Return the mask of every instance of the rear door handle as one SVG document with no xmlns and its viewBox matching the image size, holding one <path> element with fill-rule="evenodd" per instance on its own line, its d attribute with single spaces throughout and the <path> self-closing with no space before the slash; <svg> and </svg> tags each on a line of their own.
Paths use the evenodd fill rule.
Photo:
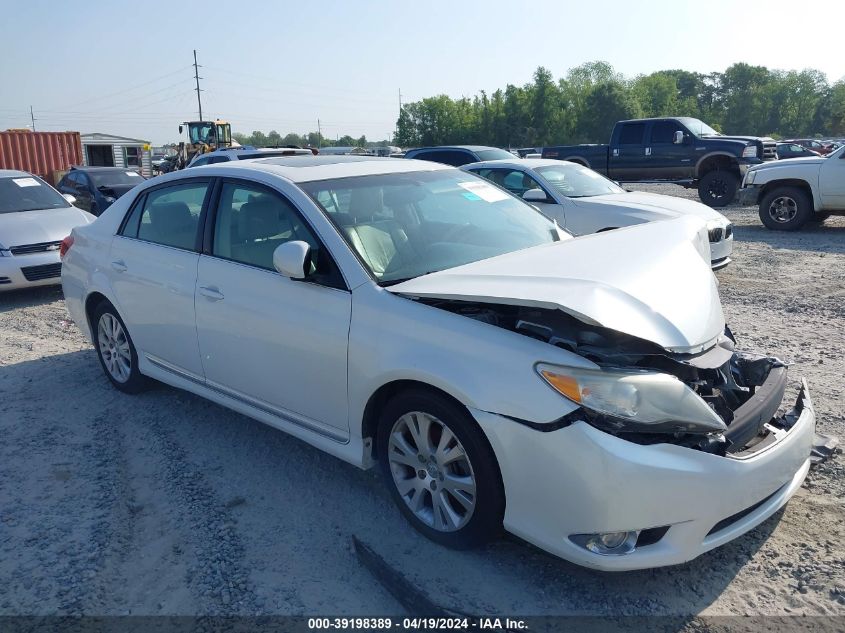
<svg viewBox="0 0 845 633">
<path fill-rule="evenodd" d="M 111 267 L 116 271 L 121 273 L 127 271 L 127 266 L 123 260 L 116 260 L 111 263 Z"/>
<path fill-rule="evenodd" d="M 199 287 L 199 291 L 202 295 L 210 300 L 215 301 L 219 301 L 224 299 L 224 295 L 215 287 Z"/>
</svg>

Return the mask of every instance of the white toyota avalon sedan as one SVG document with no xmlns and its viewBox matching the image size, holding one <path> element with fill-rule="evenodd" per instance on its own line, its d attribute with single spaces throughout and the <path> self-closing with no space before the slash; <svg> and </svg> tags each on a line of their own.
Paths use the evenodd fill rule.
<svg viewBox="0 0 845 633">
<path fill-rule="evenodd" d="M 815 418 L 806 384 L 782 414 L 787 369 L 778 359 L 740 352 L 725 324 L 712 271 L 706 227 L 700 219 L 686 217 L 573 239 L 528 204 L 473 174 L 431 162 L 334 156 L 280 158 L 207 166 L 158 177 L 119 199 L 92 225 L 76 228 L 66 240 L 62 277 L 68 309 L 76 323 L 92 339 L 106 376 L 118 390 L 138 393 L 148 377 L 185 389 L 276 427 L 363 469 L 378 464 L 402 514 L 427 537 L 451 547 L 471 547 L 493 537 L 503 528 L 555 554 L 588 567 L 619 571 L 685 562 L 748 531 L 785 504 L 807 475 Z"/>
</svg>

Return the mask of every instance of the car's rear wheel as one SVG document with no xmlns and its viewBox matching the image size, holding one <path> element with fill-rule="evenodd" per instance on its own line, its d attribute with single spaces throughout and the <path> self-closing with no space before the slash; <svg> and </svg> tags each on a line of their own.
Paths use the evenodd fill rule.
<svg viewBox="0 0 845 633">
<path fill-rule="evenodd" d="M 93 316 L 94 334 L 96 351 L 102 367 L 106 375 L 114 387 L 126 393 L 139 393 L 146 385 L 146 379 L 138 369 L 138 359 L 136 350 L 126 327 L 124 323 L 113 306 L 108 301 L 103 301 L 96 309 Z"/>
<path fill-rule="evenodd" d="M 762 222 L 767 228 L 774 230 L 795 231 L 800 229 L 811 219 L 813 211 L 810 199 L 804 191 L 796 187 L 778 187 L 768 192 L 761 201 L 759 208 L 759 215 Z"/>
<path fill-rule="evenodd" d="M 718 169 L 704 174 L 699 181 L 698 189 L 700 200 L 705 204 L 709 206 L 719 208 L 727 205 L 734 200 L 739 184 L 739 180 L 735 174 L 729 171 Z"/>
<path fill-rule="evenodd" d="M 388 402 L 381 415 L 378 441 L 379 457 L 385 478 L 394 499 L 403 514 L 415 528 L 429 538 L 446 546 L 461 549 L 480 545 L 494 537 L 501 529 L 505 500 L 499 468 L 492 450 L 486 438 L 464 408 L 439 394 L 420 389 L 403 392 Z"/>
</svg>

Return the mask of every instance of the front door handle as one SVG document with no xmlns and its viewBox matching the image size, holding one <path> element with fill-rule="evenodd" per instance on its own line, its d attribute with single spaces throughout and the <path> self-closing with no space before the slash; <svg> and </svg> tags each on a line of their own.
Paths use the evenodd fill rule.
<svg viewBox="0 0 845 633">
<path fill-rule="evenodd" d="M 127 271 L 127 266 L 123 260 L 116 260 L 111 263 L 111 267 L 116 271 L 121 273 Z"/>
<path fill-rule="evenodd" d="M 646 147 L 648 148 L 645 148 L 645 154 L 646 156 L 650 156 L 652 152 L 652 150 L 650 147 Z"/>
<path fill-rule="evenodd" d="M 202 295 L 210 300 L 215 301 L 219 301 L 224 299 L 224 295 L 215 287 L 199 287 L 199 291 Z"/>
</svg>

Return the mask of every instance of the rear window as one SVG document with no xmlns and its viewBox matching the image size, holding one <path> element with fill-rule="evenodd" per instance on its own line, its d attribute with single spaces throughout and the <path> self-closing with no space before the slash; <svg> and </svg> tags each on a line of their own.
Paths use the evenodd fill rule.
<svg viewBox="0 0 845 633">
<path fill-rule="evenodd" d="M 480 161 L 484 161 L 508 159 L 515 159 L 514 155 L 508 151 L 496 148 L 491 149 L 475 151 Z"/>
<path fill-rule="evenodd" d="M 0 214 L 46 209 L 65 208 L 71 206 L 66 199 L 38 177 L 28 175 L 26 176 L 0 178 Z"/>
</svg>

